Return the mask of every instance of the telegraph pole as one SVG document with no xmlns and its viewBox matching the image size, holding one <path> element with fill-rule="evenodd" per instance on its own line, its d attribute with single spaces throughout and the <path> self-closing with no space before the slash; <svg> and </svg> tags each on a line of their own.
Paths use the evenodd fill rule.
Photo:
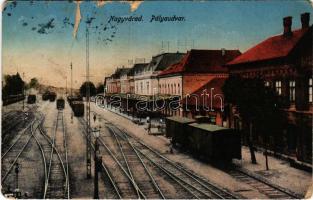
<svg viewBox="0 0 313 200">
<path fill-rule="evenodd" d="M 65 76 L 66 81 L 65 88 L 65 96 L 67 96 L 67 76 Z"/>
<path fill-rule="evenodd" d="M 87 169 L 87 179 L 90 179 L 91 177 L 91 142 L 90 123 L 90 97 L 89 72 L 89 35 L 88 24 L 86 24 L 86 83 L 87 81 L 86 88 L 86 120 L 87 124 L 86 131 L 87 136 L 86 155 L 87 161 L 86 165 Z"/>
<path fill-rule="evenodd" d="M 70 96 L 72 96 L 72 84 L 73 80 L 72 67 L 72 61 L 70 66 L 71 68 L 71 85 L 70 92 Z"/>
<path fill-rule="evenodd" d="M 25 95 L 25 74 L 23 71 L 23 97 L 24 95 L 23 102 L 23 112 L 24 110 L 25 104 L 25 100 L 26 96 Z"/>
</svg>

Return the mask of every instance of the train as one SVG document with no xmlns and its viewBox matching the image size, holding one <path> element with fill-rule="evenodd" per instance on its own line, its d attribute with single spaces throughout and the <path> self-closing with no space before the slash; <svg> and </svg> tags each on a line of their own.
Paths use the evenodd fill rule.
<svg viewBox="0 0 313 200">
<path fill-rule="evenodd" d="M 189 151 L 193 155 L 198 158 L 202 160 L 216 162 L 231 162 L 232 159 L 242 159 L 241 150 L 241 134 L 237 131 L 233 129 L 223 127 L 210 123 L 210 118 L 201 116 L 195 119 L 191 119 L 183 117 L 166 117 L 166 136 L 170 138 L 172 145 L 178 148 Z"/>
<path fill-rule="evenodd" d="M 49 100 L 50 102 L 54 102 L 56 98 L 56 96 L 57 96 L 55 92 L 53 92 L 47 91 L 43 93 L 42 96 L 42 100 L 45 101 Z"/>
<path fill-rule="evenodd" d="M 59 110 L 63 110 L 65 106 L 65 100 L 63 98 L 59 98 L 58 100 L 57 98 L 56 105 L 57 109 Z"/>
<path fill-rule="evenodd" d="M 57 96 L 55 92 L 50 92 L 49 99 L 50 102 L 54 102 L 56 98 L 56 96 Z"/>
<path fill-rule="evenodd" d="M 83 98 L 80 96 L 69 96 L 68 95 L 67 100 L 70 106 L 71 107 L 74 114 L 74 116 L 79 117 L 84 116 L 84 105 Z"/>
<path fill-rule="evenodd" d="M 30 94 L 29 96 L 28 94 L 27 102 L 28 104 L 32 104 L 36 103 L 36 95 Z"/>
<path fill-rule="evenodd" d="M 42 100 L 45 101 L 49 100 L 49 97 L 50 93 L 51 92 L 47 91 L 43 93 L 42 96 Z"/>
<path fill-rule="evenodd" d="M 21 101 L 25 99 L 25 95 L 21 94 L 17 94 L 19 95 L 14 95 L 2 96 L 2 105 L 4 106 L 15 103 Z"/>
</svg>

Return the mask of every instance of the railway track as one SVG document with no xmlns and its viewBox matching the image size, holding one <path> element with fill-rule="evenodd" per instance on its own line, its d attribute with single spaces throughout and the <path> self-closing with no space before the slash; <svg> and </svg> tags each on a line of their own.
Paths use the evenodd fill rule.
<svg viewBox="0 0 313 200">
<path fill-rule="evenodd" d="M 122 196 L 121 191 L 117 184 L 116 180 L 113 179 L 113 176 L 111 170 L 110 172 L 108 168 L 102 161 L 101 165 L 102 169 L 101 171 L 103 179 L 103 180 L 108 181 L 109 184 L 107 186 L 108 191 L 107 198 L 110 199 L 122 199 Z M 83 135 L 83 136 L 87 137 L 86 128 L 86 124 L 84 119 L 82 118 L 77 118 L 78 120 L 84 128 L 81 132 Z M 91 143 L 91 147 L 93 151 L 95 151 L 95 147 L 93 143 Z"/>
<path fill-rule="evenodd" d="M 45 185 L 44 191 L 43 198 L 54 199 L 62 199 L 70 197 L 68 168 L 67 157 L 66 138 L 65 134 L 63 116 L 63 111 L 58 111 L 55 127 L 53 135 L 51 139 L 40 129 L 42 133 L 49 142 L 51 146 L 51 151 L 49 157 Z M 62 150 L 65 154 L 66 159 L 66 163 L 63 162 L 62 157 L 57 147 L 62 148 L 57 145 L 57 140 L 58 134 L 62 134 L 64 145 Z"/>
<path fill-rule="evenodd" d="M 128 177 L 129 181 L 133 181 L 133 190 L 137 187 L 140 192 L 139 198 L 186 198 L 193 199 L 222 198 L 233 199 L 238 197 L 222 188 L 213 184 L 178 165 L 169 160 L 143 143 L 129 136 L 128 134 L 109 123 L 106 123 L 107 128 L 109 129 L 122 155 L 117 158 L 104 141 L 108 141 L 108 137 L 104 139 L 100 137 L 100 142 L 104 148 L 101 152 L 104 150 L 109 154 L 112 160 L 108 162 L 108 156 L 105 156 L 103 160 L 107 160 L 106 166 L 109 168 L 110 163 L 114 161 L 127 177 Z M 162 184 L 157 184 L 161 177 L 166 179 L 175 190 L 176 197 L 168 196 L 168 188 L 162 188 Z M 123 189 L 116 180 L 119 176 L 110 173 L 112 179 L 113 178 L 120 192 L 122 193 Z M 129 169 L 125 166 L 127 161 Z M 141 176 L 146 176 L 144 181 Z M 132 177 L 131 175 L 128 170 L 132 171 Z M 126 196 L 123 198 L 130 198 L 132 197 Z M 80 120 L 82 124 L 85 121 Z M 125 162 L 123 165 L 120 163 Z"/>
<path fill-rule="evenodd" d="M 116 142 L 119 147 L 120 151 L 123 155 L 125 162 L 128 161 L 128 163 L 129 171 L 133 171 L 133 179 L 144 194 L 146 198 L 147 197 L 155 199 L 165 199 L 165 196 L 162 191 L 160 187 L 157 183 L 155 178 L 152 174 L 148 167 L 145 163 L 140 155 L 134 148 L 130 142 L 119 137 L 117 133 L 116 133 L 114 129 L 110 128 L 110 131 L 113 135 Z"/>
<path fill-rule="evenodd" d="M 107 169 L 108 173 L 114 182 L 114 184 L 121 198 L 127 198 L 136 199 L 141 198 L 146 199 L 147 197 L 139 187 L 134 177 L 129 165 L 130 164 L 129 160 L 129 156 L 125 154 L 123 148 L 120 143 L 118 139 L 114 140 L 117 142 L 118 148 L 120 152 L 120 155 L 117 155 L 117 152 L 112 152 L 112 145 L 110 149 L 109 144 L 107 144 L 100 136 L 99 140 L 98 140 L 101 148 L 100 151 L 103 152 L 107 152 L 103 156 L 103 162 Z M 82 123 L 85 124 L 85 120 L 81 120 Z"/>
<path fill-rule="evenodd" d="M 6 134 L 17 127 L 17 126 L 21 124 L 21 120 L 23 123 L 28 121 L 24 120 L 32 117 L 31 115 L 36 108 L 34 107 L 30 107 L 32 108 L 27 108 L 27 110 L 25 111 L 11 111 L 7 113 L 5 113 L 2 117 L 2 134 L 4 135 Z"/>
<path fill-rule="evenodd" d="M 286 189 L 276 185 L 261 177 L 259 177 L 252 173 L 248 171 L 241 169 L 234 169 L 227 172 L 237 179 L 254 187 L 260 192 L 264 194 L 270 198 L 277 199 L 299 199 L 303 198 L 302 196 Z M 143 143 L 131 137 L 125 132 L 120 130 L 120 133 L 124 134 L 125 139 L 131 139 L 131 142 L 134 143 L 134 146 L 137 147 L 141 154 L 145 155 L 146 158 L 152 162 L 155 156 L 163 157 L 167 162 L 172 164 L 176 169 L 183 170 L 184 174 L 194 178 L 191 180 L 192 185 L 198 185 L 193 180 L 194 180 L 203 186 L 206 185 L 206 188 L 211 190 L 214 194 L 213 198 L 235 198 L 236 196 L 224 190 L 220 190 L 217 186 L 207 182 L 203 177 L 200 177 L 179 165 L 173 163 L 166 158 L 161 155 L 160 154 Z M 160 161 L 160 165 L 156 164 L 159 168 L 163 168 L 167 165 L 164 162 Z M 174 173 L 178 172 L 174 168 Z M 197 186 L 198 190 L 202 187 Z"/>
<path fill-rule="evenodd" d="M 142 142 L 130 136 L 125 132 L 117 128 L 115 128 L 119 136 L 130 143 L 131 143 L 135 150 L 144 157 L 147 161 L 152 163 L 155 167 L 157 169 L 162 172 L 168 176 L 185 190 L 190 195 L 186 196 L 184 194 L 184 198 L 192 198 L 203 199 L 212 198 L 233 199 L 238 197 L 222 188 L 196 175 L 195 173 L 191 172 L 171 161 L 165 157 Z"/>
<path fill-rule="evenodd" d="M 272 199 L 299 199 L 303 198 L 301 195 L 293 193 L 294 192 L 289 191 L 286 189 L 273 184 L 266 180 L 261 178 L 262 177 L 258 177 L 250 172 L 242 170 L 243 169 L 233 169 L 227 172 L 229 173 L 229 174 L 240 181 L 245 183 L 255 188 L 259 191 L 267 196 Z"/>
<path fill-rule="evenodd" d="M 14 166 L 17 162 L 19 158 L 25 150 L 29 143 L 30 143 L 32 136 L 32 132 L 37 128 L 34 128 L 34 125 L 35 121 L 32 121 L 19 135 L 19 136 L 15 141 L 1 156 L 2 167 L 1 170 L 1 182 L 4 183 L 7 178 L 11 173 Z M 6 168 L 3 164 L 4 163 L 10 163 L 9 167 Z"/>
</svg>

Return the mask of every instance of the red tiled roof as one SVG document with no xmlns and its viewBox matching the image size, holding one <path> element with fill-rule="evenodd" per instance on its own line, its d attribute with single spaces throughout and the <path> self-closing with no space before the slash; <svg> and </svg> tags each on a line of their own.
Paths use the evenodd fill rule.
<svg viewBox="0 0 313 200">
<path fill-rule="evenodd" d="M 272 59 L 284 57 L 288 55 L 307 31 L 309 29 L 299 29 L 292 32 L 292 36 L 288 37 L 287 37 L 283 35 L 279 35 L 270 37 L 262 42 L 253 47 L 249 49 L 244 53 L 228 63 L 227 64 L 228 66 L 231 65 L 253 62 Z"/>
<path fill-rule="evenodd" d="M 235 58 L 241 54 L 239 50 L 225 50 L 224 49 L 225 53 L 223 56 L 222 51 L 224 50 L 198 50 L 192 49 L 177 63 L 172 65 L 163 71 L 159 74 L 160 76 L 164 75 L 180 73 L 185 72 L 194 73 L 227 72 L 227 68 L 223 66 L 225 64 L 231 60 Z"/>
<path fill-rule="evenodd" d="M 189 98 L 186 97 L 182 99 L 182 104 L 186 104 L 186 99 L 187 101 L 187 105 L 196 105 L 196 98 L 192 96 L 192 95 L 196 95 L 198 98 L 197 105 L 199 106 L 203 106 L 203 98 L 204 94 L 208 95 L 210 95 L 205 97 L 205 106 L 211 108 L 211 89 L 214 88 L 214 90 L 212 90 L 213 97 L 212 104 L 213 108 L 221 108 L 221 103 L 220 99 L 216 98 L 214 98 L 214 95 L 218 95 L 222 97 L 223 99 L 222 85 L 223 87 L 225 80 L 228 78 L 215 78 L 209 81 L 205 84 L 189 95 L 191 95 Z"/>
</svg>

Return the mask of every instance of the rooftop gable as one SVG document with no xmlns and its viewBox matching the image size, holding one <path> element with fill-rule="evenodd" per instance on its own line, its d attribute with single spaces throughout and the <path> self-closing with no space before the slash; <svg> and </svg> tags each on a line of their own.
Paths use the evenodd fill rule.
<svg viewBox="0 0 313 200">
<path fill-rule="evenodd" d="M 157 71 L 161 71 L 165 69 L 171 65 L 178 62 L 182 59 L 185 54 L 177 52 L 178 53 L 165 53 L 152 57 L 152 59 L 148 66 L 146 66 L 147 70 Z"/>
<path fill-rule="evenodd" d="M 284 58 L 288 56 L 296 46 L 299 42 L 309 31 L 313 27 L 309 28 L 304 29 L 304 28 L 292 31 L 292 35 L 286 36 L 283 34 L 278 35 L 270 37 L 258 44 L 249 49 L 240 56 L 228 63 L 227 62 L 227 66 L 233 66 L 235 65 L 249 63 L 262 61 L 275 59 Z"/>
<path fill-rule="evenodd" d="M 160 75 L 166 75 L 186 72 L 193 73 L 206 73 L 227 72 L 228 70 L 224 65 L 231 60 L 235 58 L 241 54 L 239 50 L 224 50 L 226 49 L 218 50 L 201 50 L 191 49 L 181 60 L 181 61 L 172 65 L 162 72 Z"/>
</svg>

